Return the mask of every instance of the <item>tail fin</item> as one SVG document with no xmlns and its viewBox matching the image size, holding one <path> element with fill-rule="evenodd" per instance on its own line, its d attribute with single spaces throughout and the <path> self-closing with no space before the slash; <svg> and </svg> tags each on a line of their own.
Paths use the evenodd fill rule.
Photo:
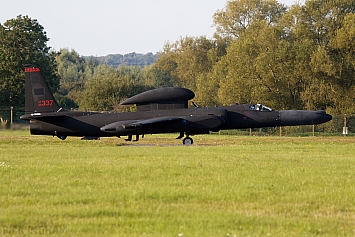
<svg viewBox="0 0 355 237">
<path fill-rule="evenodd" d="M 25 103 L 25 109 L 26 113 L 41 112 L 41 113 L 46 112 L 58 112 L 62 109 L 57 103 L 54 98 L 38 66 L 30 64 L 24 65 L 25 79 L 25 94 L 26 98 Z"/>
</svg>

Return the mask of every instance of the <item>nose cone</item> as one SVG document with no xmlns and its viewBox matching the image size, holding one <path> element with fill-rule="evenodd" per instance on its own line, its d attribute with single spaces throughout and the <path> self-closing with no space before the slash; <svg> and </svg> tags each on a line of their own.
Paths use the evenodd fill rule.
<svg viewBox="0 0 355 237">
<path fill-rule="evenodd" d="M 332 116 L 324 111 L 320 110 L 321 111 L 316 111 L 296 110 L 287 110 L 285 111 L 280 111 L 280 115 L 281 125 L 286 126 L 306 125 L 321 124 L 330 121 L 332 118 Z"/>
<path fill-rule="evenodd" d="M 325 114 L 325 122 L 327 122 L 331 120 L 332 120 L 332 115 L 328 114 Z"/>
</svg>

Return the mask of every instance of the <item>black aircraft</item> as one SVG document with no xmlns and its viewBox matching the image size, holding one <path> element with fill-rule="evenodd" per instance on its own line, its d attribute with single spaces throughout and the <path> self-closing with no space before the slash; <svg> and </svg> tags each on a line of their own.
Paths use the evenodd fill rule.
<svg viewBox="0 0 355 237">
<path fill-rule="evenodd" d="M 184 88 L 170 87 L 150 90 L 134 96 L 122 102 L 121 105 L 136 105 L 136 112 L 105 113 L 93 112 L 65 111 L 57 104 L 42 75 L 40 68 L 34 65 L 25 65 L 25 91 L 26 95 L 25 108 L 26 113 L 19 118 L 30 121 L 30 132 L 34 135 L 53 135 L 63 140 L 68 136 L 77 136 L 87 138 L 94 138 L 116 136 L 127 136 L 127 141 L 131 141 L 134 135 L 137 142 L 140 135 L 149 134 L 172 133 L 180 133 L 177 139 L 183 138 L 183 144 L 192 144 L 193 140 L 190 136 L 198 134 L 207 134 L 211 131 L 216 132 L 220 130 L 269 127 L 321 124 L 331 120 L 332 116 L 323 111 L 287 110 L 275 111 L 261 104 L 234 104 L 230 106 L 212 107 L 201 108 L 193 102 L 194 108 L 188 108 L 188 101 L 194 98 L 194 93 L 190 90 Z"/>
</svg>

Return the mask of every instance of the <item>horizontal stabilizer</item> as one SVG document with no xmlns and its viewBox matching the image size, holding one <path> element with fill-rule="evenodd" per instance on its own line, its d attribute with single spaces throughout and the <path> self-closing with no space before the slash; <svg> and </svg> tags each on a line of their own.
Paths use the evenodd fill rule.
<svg viewBox="0 0 355 237">
<path fill-rule="evenodd" d="M 65 114 L 61 113 L 33 113 L 31 114 L 26 114 L 21 116 L 20 119 L 25 120 L 36 119 L 40 120 L 45 118 L 54 117 L 62 117 L 66 116 Z"/>
</svg>

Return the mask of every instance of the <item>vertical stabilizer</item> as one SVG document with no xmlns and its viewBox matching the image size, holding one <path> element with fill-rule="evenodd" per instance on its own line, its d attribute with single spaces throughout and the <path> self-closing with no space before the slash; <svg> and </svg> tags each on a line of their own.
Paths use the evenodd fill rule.
<svg viewBox="0 0 355 237">
<path fill-rule="evenodd" d="M 24 65 L 25 79 L 25 97 L 26 95 L 25 104 L 25 109 L 26 113 L 31 113 L 36 112 L 40 113 L 49 112 L 57 112 L 61 110 L 61 107 L 57 103 L 54 98 L 38 66 L 30 64 L 26 64 L 28 65 Z"/>
</svg>

